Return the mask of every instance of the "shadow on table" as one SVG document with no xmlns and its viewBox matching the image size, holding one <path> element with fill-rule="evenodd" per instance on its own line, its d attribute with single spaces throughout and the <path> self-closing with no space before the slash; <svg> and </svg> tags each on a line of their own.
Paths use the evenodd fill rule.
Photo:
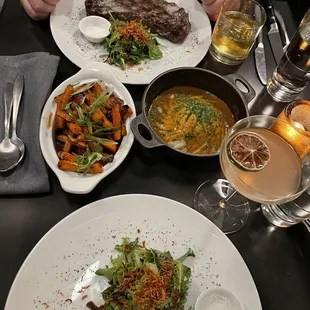
<svg viewBox="0 0 310 310">
<path fill-rule="evenodd" d="M 210 53 L 207 53 L 207 54 L 203 60 L 202 60 L 198 66 L 199 67 L 203 68 L 216 73 L 223 76 L 236 73 L 240 67 L 241 65 L 235 66 L 237 65 L 226 65 L 217 61 Z"/>
</svg>

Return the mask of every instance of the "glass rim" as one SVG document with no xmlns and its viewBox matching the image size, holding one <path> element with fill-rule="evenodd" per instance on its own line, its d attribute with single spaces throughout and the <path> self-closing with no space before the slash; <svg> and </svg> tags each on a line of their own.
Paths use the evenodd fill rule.
<svg viewBox="0 0 310 310">
<path fill-rule="evenodd" d="M 262 14 L 262 21 L 263 22 L 259 23 L 258 31 L 257 32 L 261 31 L 260 30 L 264 25 L 266 21 L 267 17 L 266 11 L 265 10 L 263 6 L 255 0 L 246 0 L 248 1 L 259 7 Z M 225 0 L 221 6 L 220 13 L 219 17 L 223 12 L 223 16 L 226 12 L 230 12 L 228 11 L 223 11 L 223 8 L 226 2 L 230 0 Z M 236 28 L 242 28 L 242 26 L 238 26 L 233 24 L 232 22 L 227 19 L 228 23 L 232 25 Z M 231 12 L 242 12 L 239 10 L 231 10 Z M 254 29 L 257 27 L 248 27 L 248 29 Z M 219 21 L 219 18 L 218 19 Z"/>
</svg>

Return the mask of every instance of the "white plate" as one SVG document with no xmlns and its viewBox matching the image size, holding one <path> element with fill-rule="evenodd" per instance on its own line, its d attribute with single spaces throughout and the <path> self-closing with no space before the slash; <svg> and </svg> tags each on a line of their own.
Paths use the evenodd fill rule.
<svg viewBox="0 0 310 310">
<path fill-rule="evenodd" d="M 90 63 L 86 66 L 75 75 L 71 77 L 58 86 L 50 96 L 45 105 L 41 116 L 40 131 L 40 144 L 43 155 L 47 163 L 57 176 L 63 189 L 67 192 L 77 194 L 86 194 L 93 190 L 96 185 L 104 178 L 116 169 L 124 160 L 131 149 L 134 139 L 133 135 L 130 128 L 130 123 L 136 114 L 135 106 L 132 98 L 125 86 L 111 73 L 109 65 L 101 63 Z M 113 162 L 108 164 L 103 167 L 104 171 L 102 173 L 94 175 L 85 175 L 72 172 L 67 172 L 60 170 L 57 166 L 59 160 L 56 153 L 55 149 L 53 131 L 53 126 L 48 126 L 51 117 L 53 125 L 57 106 L 54 102 L 54 98 L 63 92 L 68 84 L 74 84 L 78 82 L 86 83 L 94 80 L 102 80 L 113 88 L 115 95 L 123 100 L 133 110 L 133 114 L 126 122 L 127 135 L 124 137 L 120 146 L 114 157 Z"/>
<path fill-rule="evenodd" d="M 104 278 L 95 275 L 94 270 L 109 263 L 109 256 L 117 254 L 112 250 L 116 244 L 121 242 L 122 237 L 139 238 L 146 241 L 146 245 L 161 250 L 170 250 L 174 257 L 182 255 L 190 247 L 195 251 L 196 257 L 187 259 L 185 263 L 192 268 L 192 282 L 189 292 L 187 306 L 194 305 L 199 294 L 207 288 L 222 286 L 231 291 L 243 304 L 247 310 L 262 310 L 257 291 L 249 270 L 237 250 L 229 240 L 214 224 L 192 209 L 180 203 L 161 197 L 146 195 L 124 195 L 109 198 L 95 202 L 74 212 L 59 223 L 44 236 L 31 252 L 18 273 L 10 291 L 6 305 L 5 310 L 13 310 L 20 309 L 27 310 L 44 309 L 43 303 L 47 303 L 52 310 L 86 310 L 85 304 L 91 300 L 99 305 L 103 303 L 100 293 L 108 285 Z M 91 285 L 83 293 L 79 293 L 81 287 Z M 71 298 L 73 303 L 64 302 L 67 298 Z M 85 300 L 81 299 L 84 294 L 88 296 Z"/>
<path fill-rule="evenodd" d="M 165 46 L 162 48 L 163 54 L 163 58 L 155 61 L 148 61 L 144 62 L 140 65 L 124 71 L 115 66 L 111 66 L 113 73 L 119 78 L 121 82 L 131 84 L 148 84 L 158 75 L 167 70 L 178 67 L 187 66 L 196 66 L 203 58 L 207 52 L 211 42 L 211 26 L 208 18 L 202 7 L 197 0 L 174 0 L 178 5 L 186 10 L 189 14 L 191 25 L 191 32 L 182 44 L 174 44 L 164 39 L 159 39 L 160 43 Z M 93 44 L 87 41 L 82 35 L 79 30 L 78 24 L 81 19 L 87 15 L 84 6 L 85 0 L 67 0 L 59 2 L 50 19 L 50 24 L 53 37 L 56 43 L 65 56 L 79 67 L 84 67 L 89 61 L 102 61 L 106 59 L 106 52 L 100 44 Z"/>
</svg>

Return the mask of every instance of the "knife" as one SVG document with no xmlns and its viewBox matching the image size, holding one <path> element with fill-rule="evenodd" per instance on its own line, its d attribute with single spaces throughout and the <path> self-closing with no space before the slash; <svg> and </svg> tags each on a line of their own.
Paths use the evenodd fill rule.
<svg viewBox="0 0 310 310">
<path fill-rule="evenodd" d="M 290 39 L 288 35 L 288 33 L 285 22 L 280 12 L 275 9 L 275 16 L 280 26 L 280 30 L 281 29 L 284 36 L 284 38 L 285 44 L 283 49 L 284 51 L 285 52 L 287 48 L 290 43 Z"/>
<path fill-rule="evenodd" d="M 268 36 L 272 51 L 276 64 L 278 64 L 283 54 L 283 45 L 280 34 L 273 6 L 272 0 L 268 0 L 268 16 L 270 24 L 270 29 L 268 33 Z"/>
<path fill-rule="evenodd" d="M 265 52 L 263 40 L 263 31 L 261 30 L 258 37 L 258 44 L 255 50 L 255 60 L 257 72 L 259 78 L 262 84 L 265 85 L 267 84 L 267 74 L 266 65 Z"/>
</svg>

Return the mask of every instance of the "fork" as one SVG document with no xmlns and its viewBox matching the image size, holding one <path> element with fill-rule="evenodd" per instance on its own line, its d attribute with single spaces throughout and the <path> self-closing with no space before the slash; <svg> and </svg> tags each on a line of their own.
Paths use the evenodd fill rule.
<svg viewBox="0 0 310 310">
<path fill-rule="evenodd" d="M 304 224 L 310 233 L 310 219 L 306 219 L 308 220 L 303 221 Z"/>
</svg>

